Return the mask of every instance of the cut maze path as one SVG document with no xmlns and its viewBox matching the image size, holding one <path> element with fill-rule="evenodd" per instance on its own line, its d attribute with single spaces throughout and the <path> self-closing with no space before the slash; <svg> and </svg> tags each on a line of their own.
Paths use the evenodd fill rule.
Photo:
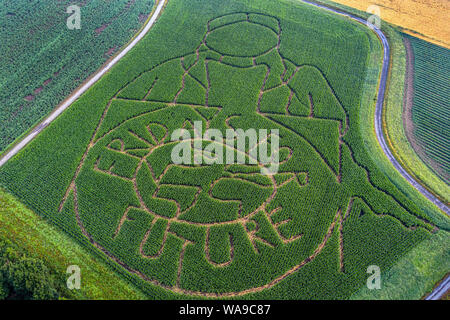
<svg viewBox="0 0 450 320">
<path fill-rule="evenodd" d="M 327 228 L 316 248 L 309 257 L 302 261 L 274 279 L 261 286 L 247 289 L 237 292 L 214 293 L 186 290 L 181 286 L 180 277 L 182 272 L 186 249 L 193 244 L 187 239 L 180 238 L 184 241 L 179 256 L 176 282 L 174 286 L 166 286 L 155 280 L 150 278 L 139 270 L 134 270 L 123 261 L 120 260 L 102 244 L 95 241 L 93 236 L 91 236 L 83 224 L 83 218 L 79 211 L 79 203 L 77 190 L 84 191 L 76 183 L 77 177 L 89 152 L 107 133 L 98 138 L 96 136 L 109 109 L 113 101 L 120 100 L 118 92 L 109 102 L 105 110 L 76 171 L 71 184 L 68 188 L 66 194 L 61 203 L 60 210 L 62 209 L 67 198 L 71 194 L 73 195 L 74 209 L 78 224 L 83 233 L 91 242 L 96 247 L 103 251 L 106 255 L 129 271 L 136 274 L 143 279 L 149 282 L 174 292 L 207 297 L 225 297 L 238 296 L 250 293 L 257 292 L 267 289 L 280 282 L 306 264 L 312 261 L 322 250 L 335 230 L 340 233 L 339 240 L 340 244 L 339 249 L 340 266 L 341 272 L 344 272 L 344 265 L 342 227 L 348 214 L 351 210 L 353 203 L 353 197 L 349 202 L 348 206 L 335 211 L 334 220 L 330 220 L 327 224 Z M 205 63 L 206 81 L 202 86 L 202 82 L 195 78 L 190 74 L 190 70 L 196 66 L 199 61 L 201 44 L 195 51 L 195 62 L 189 66 L 185 65 L 185 59 L 180 57 L 180 63 L 183 70 L 181 82 L 181 86 L 171 101 L 167 101 L 167 109 L 181 104 L 177 100 L 183 96 L 179 95 L 184 91 L 187 81 L 192 79 L 202 87 L 205 91 L 205 103 L 202 105 L 187 105 L 193 109 L 197 107 L 204 107 L 221 108 L 218 106 L 211 106 L 209 98 L 214 96 L 210 93 L 211 85 L 211 79 L 210 68 L 214 70 L 214 59 L 206 58 Z M 272 176 L 273 191 L 270 197 L 255 210 L 248 215 L 246 219 L 235 220 L 231 223 L 244 223 L 248 221 L 248 218 L 256 214 L 259 210 L 267 215 L 270 223 L 271 221 L 276 228 L 290 222 L 287 220 L 275 222 L 271 217 L 283 208 L 274 208 L 267 210 L 266 206 L 271 202 L 277 193 L 277 190 L 290 183 L 295 181 L 295 173 L 292 178 L 277 185 Z M 335 176 L 338 184 L 341 184 L 341 149 L 347 146 L 342 138 L 348 130 L 348 117 L 347 113 L 343 119 L 331 119 L 331 121 L 339 121 L 339 163 L 337 168 L 333 169 L 327 162 L 317 149 L 315 149 L 307 139 L 299 135 L 299 137 L 309 144 L 317 155 L 323 160 L 325 164 Z M 283 80 L 288 68 L 283 61 L 284 67 L 284 72 L 281 76 L 281 83 L 289 88 L 289 99 L 285 108 L 287 117 L 295 118 L 301 116 L 292 116 L 289 111 L 292 101 L 295 96 L 295 90 L 291 88 L 288 84 L 293 77 L 301 70 L 302 66 L 295 65 L 295 70 L 288 80 Z M 279 123 L 271 118 L 272 113 L 262 113 L 260 110 L 261 98 L 264 93 L 278 88 L 266 89 L 265 85 L 269 78 L 270 68 L 266 65 L 268 68 L 260 92 L 257 109 L 256 113 L 270 121 L 286 129 L 286 131 L 291 130 L 286 126 Z M 130 131 L 133 136 L 143 143 L 147 145 L 148 156 L 150 156 L 153 150 L 165 144 L 168 132 L 166 129 L 166 136 L 159 140 L 152 134 L 154 146 L 144 138 Z M 143 247 L 140 248 L 140 253 L 146 258 L 152 259 L 160 255 L 163 250 L 167 235 L 172 232 L 169 229 L 171 221 L 176 219 L 182 213 L 178 204 L 177 207 L 177 212 L 174 218 L 168 222 L 164 235 L 160 249 L 156 255 L 146 255 L 143 251 Z M 309 99 L 309 113 L 302 117 L 305 119 L 311 119 L 316 117 L 315 113 L 317 105 L 310 94 Z M 132 181 L 136 192 L 139 196 L 139 192 L 136 182 L 136 174 L 144 163 L 145 157 L 138 157 L 134 156 L 141 159 L 132 179 L 128 177 L 128 181 Z M 112 173 L 114 167 L 114 163 L 106 170 L 98 169 L 98 161 L 93 170 L 127 180 L 127 178 Z M 168 167 L 157 177 L 153 168 L 149 166 L 150 173 L 154 181 L 158 183 L 170 167 Z M 144 98 L 139 100 L 139 102 L 150 100 L 149 98 L 159 79 L 156 77 Z M 127 219 L 127 211 L 125 211 L 114 233 L 114 238 L 119 233 L 122 226 Z M 279 51 L 281 37 L 281 27 L 280 27 L 277 44 L 263 54 L 268 54 L 272 51 Z M 302 238 L 302 234 L 294 235 L 294 238 L 284 238 L 277 229 L 282 242 L 286 243 Z M 41 130 L 47 126 L 49 122 L 46 120 L 40 129 L 34 136 L 28 136 L 29 140 L 23 146 L 16 150 L 16 153 L 37 135 Z M 230 235 L 230 253 L 231 261 L 234 257 L 234 241 Z M 161 0 L 155 13 L 150 21 L 155 20 L 164 3 Z M 150 212 L 152 211 L 147 208 L 144 200 L 140 197 L 139 201 L 141 205 L 140 209 Z M 118 153 L 124 155 L 128 155 L 124 147 L 124 142 L 119 140 L 121 147 Z M 252 60 L 253 68 L 261 69 L 262 63 L 258 63 L 254 57 Z M 378 98 L 382 102 L 384 98 L 384 88 L 380 85 L 380 94 Z M 205 246 L 207 255 L 209 256 L 208 250 L 209 244 L 209 238 L 207 235 Z M 254 233 L 249 234 L 250 240 L 254 243 L 257 235 Z M 190 222 L 193 224 L 208 228 L 207 224 Z M 233 116 L 226 118 L 225 122 L 230 128 L 229 121 Z M 0 166 L 15 154 L 14 152 L 7 160 L 1 159 Z M 143 244 L 147 239 L 150 231 L 149 229 L 142 243 Z M 271 244 L 263 239 L 261 241 L 266 245 L 271 246 Z M 384 67 L 389 56 L 385 53 Z M 330 85 L 331 94 L 338 100 Z M 219 62 L 223 62 L 224 55 L 220 55 Z M 128 120 L 131 121 L 143 115 L 142 114 Z M 227 266 L 230 262 L 224 262 L 221 266 Z M 195 205 L 197 198 L 199 194 L 197 193 L 193 205 Z M 158 190 L 153 193 L 153 197 L 157 196 Z M 209 120 L 205 118 L 208 128 L 209 126 Z M 245 22 L 249 20 L 249 15 L 247 14 Z M 204 41 L 203 45 L 208 48 L 207 43 Z M 365 172 L 371 184 L 367 170 Z M 118 124 L 119 127 L 125 124 L 125 122 Z M 51 121 L 65 109 L 61 110 Z M 342 104 L 338 101 L 338 105 L 342 108 Z M 204 39 L 209 35 L 209 29 Z M 101 72 L 95 76 L 101 77 Z M 290 150 L 290 157 L 292 157 L 292 150 Z M 144 29 L 150 28 L 148 24 Z M 386 78 L 381 82 L 385 84 Z M 143 37 L 145 33 L 138 35 Z M 224 200 L 232 202 L 236 200 Z M 347 14 L 336 12 L 347 16 Z M 214 198 L 211 193 L 210 194 L 211 198 Z M 342 212 L 346 212 L 345 217 Z M 122 52 L 122 56 L 126 53 Z M 108 65 L 108 69 L 112 66 Z M 353 161 L 353 156 L 350 155 Z M 327 82 L 326 78 L 323 79 Z"/>
<path fill-rule="evenodd" d="M 175 204 L 177 209 L 173 217 L 160 216 L 146 205 L 137 183 L 137 174 L 145 163 L 155 184 L 160 185 L 165 174 L 175 165 L 170 164 L 161 172 L 157 173 L 146 160 L 156 149 L 172 143 L 168 141 L 168 127 L 164 126 L 165 136 L 158 140 L 147 126 L 153 141 L 151 142 L 131 131 L 131 134 L 145 145 L 146 155 L 141 157 L 131 156 L 140 159 L 132 177 L 119 176 L 113 173 L 114 163 L 108 168 L 100 169 L 97 162 L 93 169 L 98 172 L 132 182 L 134 191 L 138 197 L 140 207 L 130 206 L 125 210 L 114 232 L 113 238 L 117 237 L 126 221 L 133 220 L 128 218 L 128 211 L 132 209 L 140 209 L 159 219 L 166 219 L 167 223 L 163 232 L 163 236 L 156 253 L 150 255 L 145 253 L 144 247 L 157 220 L 153 221 L 140 244 L 139 251 L 142 257 L 148 259 L 159 259 L 166 247 L 169 234 L 179 238 L 183 242 L 179 254 L 176 280 L 173 286 L 164 285 L 157 280 L 151 279 L 139 270 L 131 268 L 125 261 L 121 261 L 102 243 L 97 242 L 89 233 L 80 217 L 78 205 L 74 208 L 79 226 L 94 246 L 100 249 L 108 256 L 131 272 L 136 274 L 144 280 L 174 292 L 207 297 L 230 297 L 259 292 L 275 285 L 317 257 L 335 230 L 339 235 L 339 250 L 340 272 L 344 273 L 344 255 L 343 226 L 353 206 L 355 198 L 351 198 L 347 206 L 336 209 L 334 220 L 327 223 L 327 230 L 310 256 L 265 284 L 240 291 L 217 293 L 188 290 L 184 288 L 181 281 L 186 249 L 195 245 L 189 240 L 177 235 L 170 230 L 172 224 L 179 222 L 204 228 L 206 232 L 203 249 L 208 262 L 219 269 L 230 266 L 235 256 L 235 242 L 230 233 L 229 261 L 219 262 L 213 261 L 210 256 L 210 227 L 214 225 L 233 225 L 240 224 L 244 229 L 248 221 L 262 211 L 278 236 L 278 241 L 286 245 L 304 237 L 304 233 L 297 233 L 285 238 L 279 228 L 291 222 L 291 218 L 274 220 L 273 217 L 279 212 L 283 210 L 282 206 L 269 209 L 268 205 L 272 202 L 280 189 L 291 183 L 297 183 L 296 173 L 292 171 L 292 177 L 278 185 L 272 176 L 271 181 L 273 190 L 266 200 L 245 216 L 241 216 L 242 202 L 238 214 L 239 218 L 228 221 L 207 223 L 191 221 L 182 218 L 182 214 L 196 205 L 201 189 L 197 192 L 191 205 L 182 212 L 178 203 L 174 200 L 166 199 Z M 288 69 L 285 62 L 283 72 L 279 74 L 281 85 L 270 89 L 265 88 L 271 72 L 270 66 L 260 63 L 253 56 L 252 65 L 248 69 L 266 68 L 265 74 L 258 92 L 256 114 L 294 134 L 307 143 L 311 149 L 336 178 L 338 184 L 341 184 L 341 149 L 348 145 L 342 140 L 349 128 L 348 116 L 331 86 L 328 93 L 337 101 L 337 106 L 346 115 L 339 119 L 326 119 L 332 122 L 338 122 L 339 132 L 339 155 L 337 168 L 333 169 L 315 147 L 303 136 L 295 133 L 288 127 L 271 118 L 277 113 L 261 112 L 260 104 L 264 94 L 283 86 L 289 90 L 289 100 L 284 108 L 286 117 L 312 120 L 316 118 L 314 101 L 310 93 L 308 97 L 307 113 L 303 116 L 289 115 L 289 107 L 296 90 L 288 84 L 306 66 L 299 66 L 289 61 L 293 68 L 292 74 L 285 80 Z M 208 47 L 205 40 L 209 33 L 208 29 L 203 39 L 193 53 L 194 59 L 191 65 L 183 56 L 166 61 L 151 69 L 144 72 L 131 82 L 130 85 L 136 84 L 143 75 L 173 62 L 182 67 L 181 81 L 171 97 L 163 103 L 167 106 L 158 110 L 169 109 L 178 105 L 188 107 L 194 111 L 198 108 L 216 108 L 223 111 L 223 107 L 210 104 L 208 100 L 212 81 L 209 68 L 218 62 L 223 62 L 223 55 L 218 51 L 217 59 L 204 58 L 206 82 L 203 86 L 197 81 L 204 90 L 205 100 L 204 104 L 184 104 L 177 101 L 186 88 L 186 80 L 193 76 L 189 72 L 200 63 L 200 47 Z M 151 102 L 150 93 L 160 79 L 155 76 L 155 80 L 149 81 L 144 99 L 122 95 L 127 87 L 122 88 L 115 95 L 107 106 L 72 181 L 60 206 L 60 212 L 69 194 L 73 194 L 79 204 L 76 180 L 89 152 L 113 131 L 134 121 L 152 114 L 154 110 L 135 115 L 111 127 L 105 132 L 99 133 L 112 102 L 119 100 L 140 103 L 144 101 Z M 257 241 L 269 247 L 274 247 L 273 243 L 257 235 L 255 231 L 246 233 L 253 246 L 253 250 L 258 253 Z M 235 175 L 217 179 L 206 190 L 210 198 L 223 202 L 239 202 L 239 199 L 229 199 L 225 200 L 214 197 L 211 191 L 215 184 L 230 178 L 241 181 L 246 181 Z M 119 140 L 120 149 L 112 151 L 122 155 L 129 155 L 123 140 Z M 281 27 L 277 44 L 262 55 L 278 52 L 282 59 L 279 50 Z M 235 118 L 239 119 L 240 115 L 230 114 L 224 120 L 227 127 L 233 128 L 229 121 Z M 158 198 L 159 185 L 152 194 L 152 198 Z M 328 83 L 322 72 L 309 66 L 320 74 L 324 82 Z M 210 119 L 205 118 L 206 129 L 210 127 Z M 289 160 L 292 156 L 293 152 L 289 147 Z M 416 227 L 403 226 L 412 230 Z M 367 180 L 370 181 L 367 170 L 366 171 Z M 357 200 L 363 202 L 363 198 Z M 163 102 L 156 100 L 152 102 Z"/>
<path fill-rule="evenodd" d="M 4 153 L 0 159 L 0 167 L 2 167 L 5 163 L 19 152 L 52 122 L 68 108 L 83 94 L 90 88 L 115 65 L 133 48 L 141 41 L 151 28 L 160 14 L 166 1 L 160 0 L 152 16 L 142 30 L 133 40 L 130 44 L 129 44 L 106 65 L 95 74 L 91 78 L 72 94 L 56 109 L 40 124 L 20 141 L 10 150 Z"/>
<path fill-rule="evenodd" d="M 376 104 L 375 125 L 376 137 L 385 155 L 398 172 L 405 178 L 410 185 L 411 185 L 425 197 L 450 217 L 450 210 L 447 204 L 446 204 L 441 201 L 411 176 L 401 165 L 393 155 L 386 141 L 383 131 L 383 123 L 382 119 L 385 94 L 389 75 L 390 55 L 390 46 L 386 36 L 380 29 L 375 26 L 370 24 L 365 20 L 351 14 L 316 3 L 305 0 L 300 0 L 303 2 L 346 17 L 350 19 L 366 25 L 375 32 L 382 42 L 384 55 L 383 56 L 383 63 L 379 86 L 378 95 Z"/>
</svg>

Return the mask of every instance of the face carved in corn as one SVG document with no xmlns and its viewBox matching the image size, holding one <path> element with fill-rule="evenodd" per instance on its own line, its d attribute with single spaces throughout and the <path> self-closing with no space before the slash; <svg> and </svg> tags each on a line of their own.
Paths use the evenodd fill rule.
<svg viewBox="0 0 450 320">
<path fill-rule="evenodd" d="M 61 215 L 73 209 L 83 234 L 110 258 L 146 281 L 178 293 L 207 296 L 234 296 L 263 290 L 272 286 L 316 259 L 334 233 L 341 235 L 341 266 L 343 272 L 342 239 L 343 223 L 350 214 L 354 203 L 367 202 L 364 191 L 343 186 L 368 175 L 354 161 L 344 138 L 349 128 L 346 112 L 322 71 L 312 65 L 297 65 L 282 54 L 282 28 L 276 17 L 242 12 L 216 18 L 208 22 L 203 39 L 190 54 L 165 61 L 153 66 L 131 81 L 112 98 L 97 129 L 61 206 Z M 185 129 L 193 138 L 212 128 L 220 130 L 225 138 L 227 129 L 263 129 L 279 131 L 279 164 L 277 172 L 267 175 L 261 173 L 262 164 L 211 163 L 174 164 L 171 158 L 172 149 L 181 142 L 171 140 L 174 130 Z M 236 146 L 225 145 L 221 150 L 237 153 Z M 244 150 L 246 160 L 251 157 L 252 151 L 250 146 Z M 202 132 L 195 132 L 195 123 L 201 122 Z M 193 148 L 192 158 L 201 150 Z M 235 279 L 225 285 L 223 279 Z M 271 145 L 270 134 L 266 142 Z M 214 156 L 203 153 L 204 158 Z"/>
</svg>

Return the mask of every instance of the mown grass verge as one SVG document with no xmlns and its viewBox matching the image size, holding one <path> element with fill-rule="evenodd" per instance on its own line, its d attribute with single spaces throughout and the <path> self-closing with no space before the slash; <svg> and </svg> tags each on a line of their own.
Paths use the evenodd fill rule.
<svg viewBox="0 0 450 320">
<path fill-rule="evenodd" d="M 46 217 L 75 238 L 86 248 L 116 267 L 117 271 L 141 287 L 153 298 L 173 298 L 184 292 L 196 297 L 240 296 L 266 298 L 347 298 L 365 282 L 367 264 L 377 264 L 386 270 L 418 243 L 430 237 L 435 225 L 444 229 L 449 222 L 424 203 L 414 203 L 391 178 L 368 154 L 364 138 L 374 138 L 373 132 L 366 135 L 360 109 L 371 105 L 360 106 L 361 94 L 373 99 L 377 81 L 376 70 L 377 54 L 368 54 L 377 42 L 375 36 L 361 25 L 311 7 L 290 2 L 249 1 L 225 3 L 208 1 L 195 3 L 174 0 L 146 38 L 110 72 L 0 171 L 0 179 L 5 186 L 39 214 Z M 242 201 L 243 215 L 237 221 L 239 196 L 256 186 L 238 179 L 234 189 L 228 182 L 232 174 L 219 166 L 165 169 L 169 164 L 166 134 L 188 121 L 201 120 L 222 129 L 227 125 L 239 128 L 280 128 L 283 147 L 293 152 L 279 170 L 289 173 L 307 173 L 306 179 L 293 179 L 279 186 L 267 205 L 254 212 L 253 222 L 259 225 L 258 231 L 245 229 L 242 222 L 253 208 Z M 203 55 L 209 22 L 230 13 L 243 13 L 250 18 L 254 11 L 265 13 L 277 12 L 283 36 L 280 46 L 275 48 L 278 54 L 248 67 L 220 63 L 222 53 L 209 50 Z M 293 77 L 282 82 L 297 99 L 297 104 L 309 104 L 309 115 L 296 117 L 289 114 L 290 105 L 281 111 L 269 102 L 266 107 L 270 114 L 260 113 L 259 97 L 263 97 L 269 68 L 273 74 L 271 86 L 281 81 L 283 69 Z M 184 188 L 185 192 L 201 186 L 203 194 L 191 211 L 178 216 L 176 206 L 155 198 L 165 192 L 155 192 L 161 183 Z M 191 64 L 194 52 L 207 74 L 197 71 L 198 81 L 182 78 Z M 177 199 L 185 208 L 194 197 L 191 193 Z M 194 106 L 179 105 L 178 97 L 190 101 Z M 165 197 L 181 196 L 172 190 L 166 190 Z M 367 75 L 371 81 L 368 87 L 360 88 Z M 223 189 L 208 189 L 212 181 L 220 181 L 216 186 Z M 120 99 L 116 93 L 125 87 L 129 88 Z M 225 212 L 235 214 L 230 217 L 215 214 Z M 280 98 L 287 97 L 287 90 L 279 92 Z M 136 153 L 137 148 L 155 153 Z M 148 207 L 160 216 L 155 220 Z M 210 224 L 218 224 L 221 230 L 211 228 Z M 205 117 L 206 108 L 215 111 Z M 325 28 L 318 37 L 318 27 Z M 299 47 L 298 42 L 311 45 Z M 137 188 L 142 199 L 136 198 Z M 366 74 L 368 64 L 372 73 Z"/>
<path fill-rule="evenodd" d="M 397 264 L 387 271 L 382 273 L 382 286 L 380 290 L 370 290 L 366 287 L 362 287 L 358 292 L 352 295 L 350 299 L 359 300 L 419 300 L 425 295 L 431 292 L 435 284 L 441 280 L 446 275 L 450 269 L 450 253 L 447 249 L 450 245 L 450 234 L 445 231 L 440 231 L 418 245 L 401 259 Z"/>
<path fill-rule="evenodd" d="M 135 287 L 121 277 L 108 265 L 95 257 L 72 238 L 51 225 L 28 208 L 11 195 L 0 188 L 0 238 L 6 238 L 33 257 L 40 258 L 57 274 L 65 275 L 68 265 L 78 265 L 81 269 L 81 289 L 72 291 L 64 298 L 75 299 L 143 299 L 147 296 L 139 289 Z"/>
<path fill-rule="evenodd" d="M 404 107 L 406 60 L 406 52 L 402 37 L 399 32 L 393 31 L 389 32 L 392 55 L 392 61 L 391 74 L 384 111 L 383 123 L 385 135 L 389 144 L 389 146 L 394 155 L 404 168 L 423 185 L 445 203 L 450 202 L 450 187 L 429 168 L 420 158 L 414 150 L 408 140 L 405 133 L 405 127 L 403 114 L 405 106 Z"/>
</svg>

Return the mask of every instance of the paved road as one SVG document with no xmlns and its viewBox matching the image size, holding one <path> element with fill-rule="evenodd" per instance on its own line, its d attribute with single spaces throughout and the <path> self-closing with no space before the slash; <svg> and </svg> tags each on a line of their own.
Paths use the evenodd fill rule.
<svg viewBox="0 0 450 320">
<path fill-rule="evenodd" d="M 144 37 L 153 25 L 164 6 L 165 0 L 160 0 L 155 11 L 143 29 L 134 40 L 115 57 L 104 67 L 100 70 L 89 80 L 81 87 L 77 90 L 55 110 L 40 124 L 16 145 L 2 156 L 0 160 L 0 167 L 2 167 L 5 163 L 22 149 L 46 127 L 53 121 L 94 84 L 105 74 L 122 58 Z"/>
<path fill-rule="evenodd" d="M 379 143 L 383 151 L 391 163 L 410 184 L 443 211 L 450 216 L 450 211 L 448 207 L 421 185 L 411 176 L 407 172 L 399 163 L 392 154 L 384 138 L 382 127 L 382 110 L 384 100 L 390 60 L 390 48 L 387 39 L 380 29 L 368 24 L 366 20 L 338 10 L 305 0 L 300 0 L 306 3 L 343 16 L 369 26 L 379 37 L 382 41 L 384 49 L 383 67 L 380 82 L 378 98 L 376 106 L 375 125 L 376 135 Z M 142 39 L 147 33 L 155 22 L 163 7 L 165 1 L 161 0 L 160 1 L 154 13 L 144 28 L 134 40 L 110 62 L 74 93 L 39 125 L 16 145 L 9 151 L 4 154 L 0 159 L 0 167 L 2 166 L 22 149 L 76 100 L 93 85 Z"/>
<path fill-rule="evenodd" d="M 450 276 L 449 276 L 445 278 L 443 282 L 436 287 L 431 294 L 426 297 L 425 300 L 440 300 L 445 293 L 450 290 Z"/>
<path fill-rule="evenodd" d="M 448 207 L 427 190 L 414 179 L 407 172 L 398 162 L 392 154 L 388 147 L 383 134 L 382 125 L 382 112 L 390 61 L 390 48 L 386 37 L 380 29 L 370 24 L 365 20 L 347 13 L 305 0 L 300 0 L 306 3 L 340 15 L 344 16 L 368 26 L 376 33 L 381 40 L 384 48 L 384 54 L 382 71 L 376 107 L 375 122 L 375 130 L 378 141 L 383 151 L 397 171 L 416 189 L 448 215 L 450 215 L 450 211 Z M 94 84 L 122 58 L 145 36 L 155 22 L 163 7 L 165 0 L 160 1 L 154 13 L 144 28 L 134 40 L 110 62 L 74 93 L 39 125 L 13 148 L 0 159 L 0 167 L 2 166 L 22 149 L 65 110 Z M 450 287 L 450 276 L 444 282 L 437 287 L 426 299 L 430 300 L 439 297 L 447 291 Z"/>
<path fill-rule="evenodd" d="M 380 29 L 363 19 L 344 12 L 305 0 L 300 0 L 311 5 L 321 8 L 330 12 L 333 12 L 366 25 L 374 31 L 382 41 L 384 53 L 382 70 L 378 96 L 377 98 L 375 118 L 375 128 L 377 139 L 384 153 L 391 163 L 400 174 L 417 190 L 429 200 L 448 215 L 450 216 L 450 210 L 448 206 L 442 202 L 414 179 L 400 164 L 393 155 L 387 144 L 383 134 L 382 125 L 383 106 L 385 95 L 387 81 L 389 72 L 390 56 L 390 48 L 389 43 L 385 35 Z"/>
<path fill-rule="evenodd" d="M 366 25 L 374 31 L 382 41 L 384 52 L 382 71 L 379 89 L 379 93 L 377 98 L 375 118 L 375 128 L 377 139 L 384 153 L 395 168 L 412 186 L 448 215 L 450 215 L 449 208 L 421 185 L 413 178 L 408 173 L 399 163 L 392 154 L 386 142 L 382 128 L 382 122 L 383 106 L 389 69 L 390 59 L 390 47 L 386 37 L 380 29 L 363 19 L 341 11 L 337 10 L 315 3 L 305 0 L 300 0 L 306 3 L 316 6 L 328 11 L 342 15 Z M 425 298 L 425 300 L 439 300 L 450 288 L 450 277 L 447 277 L 441 284 L 434 289 L 432 293 Z"/>
</svg>

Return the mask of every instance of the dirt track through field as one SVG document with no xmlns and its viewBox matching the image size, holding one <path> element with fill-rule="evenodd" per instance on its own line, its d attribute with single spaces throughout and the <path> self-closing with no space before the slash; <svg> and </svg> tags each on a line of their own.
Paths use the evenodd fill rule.
<svg viewBox="0 0 450 320">
<path fill-rule="evenodd" d="M 30 142 L 46 127 L 68 108 L 84 93 L 98 81 L 102 77 L 134 47 L 143 39 L 155 22 L 161 11 L 165 3 L 165 0 L 160 0 L 154 13 L 140 33 L 136 36 L 132 42 L 127 46 L 105 66 L 101 69 L 78 89 L 73 93 L 55 110 L 39 125 L 19 142 L 9 151 L 4 154 L 0 159 L 0 168 L 10 159 L 20 151 Z"/>
<path fill-rule="evenodd" d="M 149 22 L 137 38 L 103 69 L 97 73 L 94 77 L 72 96 L 34 131 L 9 152 L 0 161 L 0 168 L 9 159 L 18 152 L 52 121 L 68 107 L 83 93 L 99 79 L 105 73 L 144 36 L 156 19 L 165 3 L 161 1 Z M 267 284 L 256 288 L 253 288 L 239 292 L 232 292 L 220 294 L 201 292 L 193 292 L 179 287 L 179 280 L 185 249 L 189 242 L 184 243 L 178 270 L 178 275 L 177 286 L 165 288 L 174 292 L 207 297 L 225 297 L 238 296 L 250 293 L 262 291 L 280 282 L 312 260 L 320 253 L 335 229 L 335 224 L 339 224 L 340 230 L 345 219 L 342 218 L 342 210 L 338 210 L 335 217 L 321 243 L 311 256 L 279 277 Z M 381 30 L 374 29 L 382 41 L 384 46 L 384 51 L 383 70 L 381 78 L 375 119 L 377 138 L 384 152 L 396 169 L 418 190 L 437 205 L 440 206 L 433 199 L 429 197 L 420 189 L 420 185 L 412 179 L 393 157 L 388 148 L 384 139 L 381 128 L 381 118 L 387 75 L 389 64 L 389 45 Z M 116 258 L 104 248 L 93 240 L 86 231 L 79 216 L 77 200 L 77 192 L 75 184 L 68 188 L 68 192 L 61 203 L 61 210 L 70 191 L 73 191 L 75 204 L 75 211 L 80 227 L 84 233 L 92 243 L 115 261 L 131 272 L 137 274 L 145 280 L 160 286 L 158 282 L 149 279 L 138 271 L 130 268 L 125 264 Z M 307 1 L 302 1 L 304 2 L 336 13 L 365 24 L 365 20 Z M 206 94 L 206 104 L 208 107 L 208 96 L 210 84 L 208 65 L 208 61 L 206 61 L 206 66 L 207 80 L 208 84 Z M 341 122 L 340 130 L 342 136 L 348 129 L 348 121 L 347 119 L 344 129 Z M 94 144 L 95 134 L 83 158 L 84 159 L 90 148 Z M 341 264 L 341 270 L 343 271 L 343 255 L 342 251 L 340 256 Z M 448 213 L 448 209 L 445 205 L 441 203 L 447 210 L 441 209 Z M 340 166 L 339 172 L 335 172 L 339 180 Z M 341 238 L 340 243 L 341 251 L 343 244 Z M 106 107 L 104 116 L 109 108 Z M 257 209 L 265 209 L 265 206 Z M 314 116 L 313 111 L 310 116 Z M 264 82 L 267 80 L 267 74 Z M 261 89 L 263 92 L 264 85 Z M 347 207 L 347 211 L 351 210 Z M 125 222 L 126 216 L 123 218 Z"/>
<path fill-rule="evenodd" d="M 375 26 L 370 24 L 365 20 L 347 13 L 315 3 L 305 0 L 300 0 L 303 2 L 338 14 L 363 24 L 366 25 L 373 30 L 382 42 L 384 54 L 383 57 L 383 65 L 380 79 L 379 90 L 376 104 L 375 119 L 375 128 L 377 140 L 385 155 L 398 172 L 418 191 L 440 209 L 450 216 L 450 211 L 449 207 L 432 194 L 418 182 L 404 169 L 393 155 L 385 139 L 383 132 L 383 123 L 382 119 L 383 115 L 383 109 L 387 80 L 389 75 L 390 57 L 390 48 L 388 40 L 382 31 Z"/>
</svg>

